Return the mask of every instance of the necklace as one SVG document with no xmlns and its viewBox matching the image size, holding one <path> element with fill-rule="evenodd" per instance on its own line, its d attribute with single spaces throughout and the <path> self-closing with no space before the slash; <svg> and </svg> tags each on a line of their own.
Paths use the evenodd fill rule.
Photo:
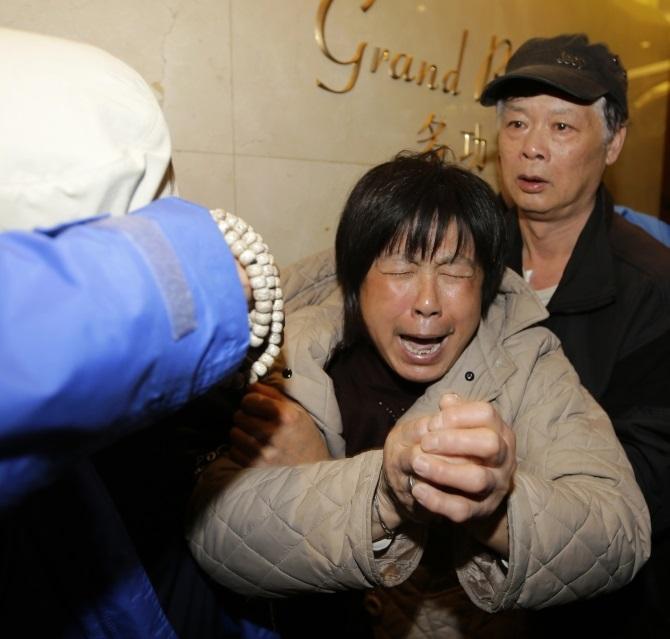
<svg viewBox="0 0 670 639">
<path fill-rule="evenodd" d="M 284 324 L 283 295 L 280 285 L 279 274 L 274 258 L 260 235 L 249 225 L 237 216 L 216 208 L 210 212 L 233 255 L 244 268 L 248 276 L 254 304 L 249 313 L 250 339 L 250 352 L 247 356 L 248 382 L 253 383 L 267 374 L 279 354 Z"/>
</svg>

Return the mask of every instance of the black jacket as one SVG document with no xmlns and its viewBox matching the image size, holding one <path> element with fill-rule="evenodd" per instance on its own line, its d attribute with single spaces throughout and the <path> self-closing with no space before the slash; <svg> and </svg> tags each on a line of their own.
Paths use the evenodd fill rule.
<svg viewBox="0 0 670 639">
<path fill-rule="evenodd" d="M 534 636 L 670 637 L 670 440 L 670 250 L 643 231 L 614 213 L 611 198 L 601 185 L 594 209 L 581 234 L 556 290 L 547 307 L 550 317 L 543 323 L 560 338 L 565 352 L 581 377 L 582 382 L 608 413 L 630 460 L 651 513 L 653 534 L 652 557 L 631 585 L 613 595 L 582 604 L 536 614 L 535 622 L 540 626 Z M 522 241 L 516 215 L 510 214 L 511 241 L 508 265 L 521 274 Z"/>
</svg>

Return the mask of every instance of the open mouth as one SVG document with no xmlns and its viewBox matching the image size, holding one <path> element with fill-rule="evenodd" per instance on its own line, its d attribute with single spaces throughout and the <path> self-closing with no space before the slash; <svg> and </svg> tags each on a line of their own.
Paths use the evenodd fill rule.
<svg viewBox="0 0 670 639">
<path fill-rule="evenodd" d="M 539 190 L 543 188 L 548 182 L 548 181 L 538 176 L 530 175 L 519 175 L 517 180 L 523 190 L 532 191 Z"/>
<path fill-rule="evenodd" d="M 420 357 L 427 357 L 432 355 L 438 351 L 442 345 L 445 339 L 445 336 L 430 337 L 425 337 L 409 335 L 399 335 L 401 342 L 406 351 L 415 356 Z"/>
</svg>

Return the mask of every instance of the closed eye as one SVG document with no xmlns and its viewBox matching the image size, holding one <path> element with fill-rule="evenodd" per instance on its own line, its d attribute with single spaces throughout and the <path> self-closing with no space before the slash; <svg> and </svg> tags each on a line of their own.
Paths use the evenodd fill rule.
<svg viewBox="0 0 670 639">
<path fill-rule="evenodd" d="M 467 261 L 458 260 L 453 262 L 442 264 L 439 268 L 438 274 L 454 278 L 470 278 L 474 276 L 475 270 L 471 263 Z"/>
<path fill-rule="evenodd" d="M 440 270 L 440 275 L 446 276 L 451 278 L 464 279 L 473 277 L 474 273 L 473 269 L 464 269 L 459 269 Z"/>
</svg>

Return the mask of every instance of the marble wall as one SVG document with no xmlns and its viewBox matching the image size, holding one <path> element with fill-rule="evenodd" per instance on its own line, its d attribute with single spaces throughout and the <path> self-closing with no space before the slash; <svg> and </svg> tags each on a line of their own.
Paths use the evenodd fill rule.
<svg viewBox="0 0 670 639">
<path fill-rule="evenodd" d="M 487 68 L 493 38 L 516 46 L 530 36 L 585 30 L 594 39 L 607 41 L 629 68 L 632 123 L 624 155 L 607 177 L 618 201 L 652 213 L 658 212 L 670 74 L 670 2 L 666 0 L 571 0 L 549 3 L 524 0 L 198 0 L 4 0 L 0 5 L 0 24 L 89 42 L 110 51 L 136 68 L 152 86 L 164 108 L 173 136 L 175 166 L 182 195 L 208 206 L 229 208 L 251 221 L 270 241 L 281 264 L 331 245 L 340 209 L 353 183 L 369 167 L 404 149 L 420 150 L 432 142 L 449 145 L 464 164 L 483 165 L 482 176 L 496 184 L 494 110 L 481 108 L 475 98 L 482 80 L 505 59 L 505 45 L 496 49 Z M 317 82 L 340 91 L 351 79 L 355 64 L 336 64 L 319 47 L 314 33 L 319 33 L 332 57 L 344 62 L 361 53 L 359 73 L 350 91 L 337 93 L 317 87 Z M 429 89 L 433 64 L 436 89 Z"/>
</svg>

